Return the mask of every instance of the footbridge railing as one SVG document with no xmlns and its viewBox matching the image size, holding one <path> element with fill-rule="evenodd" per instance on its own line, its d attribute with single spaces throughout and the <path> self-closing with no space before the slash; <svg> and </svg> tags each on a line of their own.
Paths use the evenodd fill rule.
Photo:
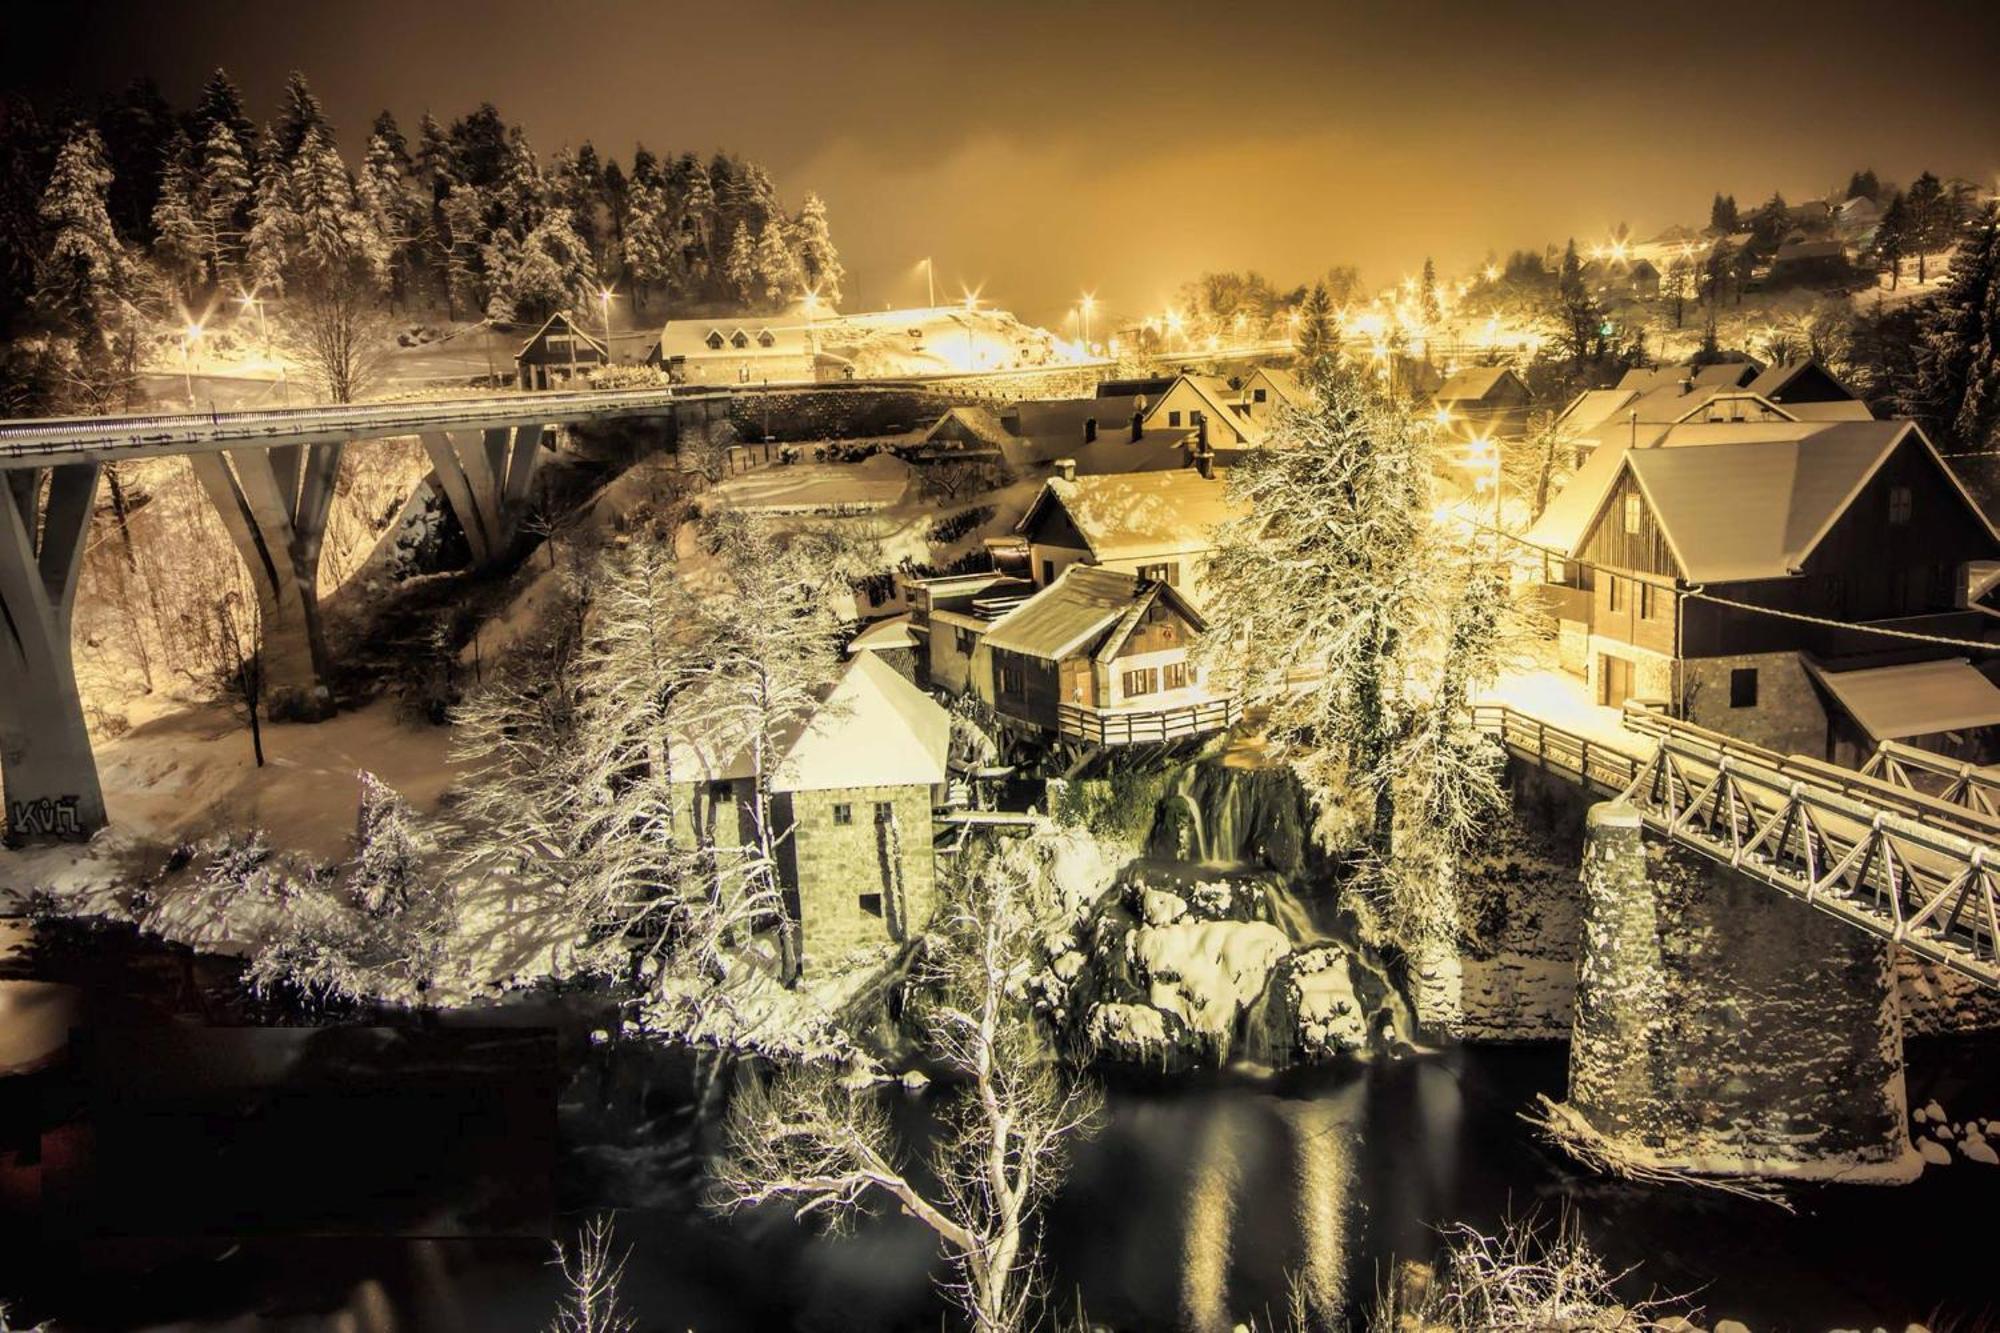
<svg viewBox="0 0 2000 1333">
<path fill-rule="evenodd" d="M 1780 758 L 1666 718 L 1628 748 L 1578 734 L 1501 704 L 1475 707 L 1474 721 L 1513 755 L 1636 807 L 1653 833 L 1990 987 L 2000 988 L 2000 825 L 1979 815 L 1874 779 L 1804 760 Z"/>
</svg>

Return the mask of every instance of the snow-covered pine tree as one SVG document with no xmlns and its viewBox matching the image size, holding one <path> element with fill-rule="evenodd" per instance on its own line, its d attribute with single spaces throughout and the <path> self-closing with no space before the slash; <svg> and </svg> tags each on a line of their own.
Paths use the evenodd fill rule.
<svg viewBox="0 0 2000 1333">
<path fill-rule="evenodd" d="M 792 227 L 792 244 L 797 266 L 806 289 L 817 292 L 822 303 L 838 307 L 844 271 L 832 241 L 824 203 L 816 193 L 808 192 Z"/>
<path fill-rule="evenodd" d="M 267 133 L 257 152 L 259 174 L 249 229 L 245 237 L 243 276 L 253 289 L 268 294 L 282 294 L 293 241 L 299 226 L 292 200 L 291 170 L 279 161 L 275 144 Z"/>
<path fill-rule="evenodd" d="M 316 135 L 330 142 L 335 138 L 333 128 L 315 94 L 311 91 L 306 76 L 300 71 L 294 70 L 288 74 L 280 102 L 279 113 L 271 128 L 273 144 L 279 160 L 289 166 L 305 147 L 309 139 Z"/>
<path fill-rule="evenodd" d="M 746 305 L 751 301 L 757 278 L 756 251 L 746 222 L 738 220 L 734 229 L 724 269 L 724 276 L 736 300 Z"/>
<path fill-rule="evenodd" d="M 404 138 L 392 114 L 384 110 L 375 121 L 355 187 L 358 201 L 385 245 L 393 303 L 406 300 L 411 280 L 417 239 L 428 221 L 428 209 L 419 206 L 412 185 L 413 168 Z"/>
<path fill-rule="evenodd" d="M 2000 447 L 2000 224 L 1991 205 L 1982 218 L 1968 229 L 1955 254 L 1943 288 L 1921 313 L 1914 374 L 1900 396 L 1902 410 L 1921 421 L 1934 440 L 1968 452 Z"/>
<path fill-rule="evenodd" d="M 192 115 L 189 137 L 198 145 L 209 144 L 217 127 L 226 128 L 243 153 L 249 154 L 256 145 L 257 129 L 245 110 L 240 92 L 223 68 L 217 67 L 204 85 Z M 205 175 L 207 165 L 205 157 L 200 167 Z"/>
<path fill-rule="evenodd" d="M 246 150 L 227 123 L 217 122 L 211 130 L 200 152 L 201 170 L 195 186 L 195 211 L 202 233 L 204 254 L 212 280 L 221 285 L 238 276 L 243 257 L 244 233 L 256 189 Z"/>
<path fill-rule="evenodd" d="M 182 301 L 190 301 L 207 273 L 208 248 L 196 214 L 189 165 L 192 148 L 184 133 L 177 132 L 167 145 L 158 198 L 152 213 L 154 263 Z"/>
<path fill-rule="evenodd" d="M 388 244 L 363 205 L 329 136 L 313 130 L 301 145 L 288 174 L 289 236 L 284 237 L 283 278 L 287 300 L 278 333 L 292 354 L 307 365 L 326 397 L 335 402 L 352 402 L 362 395 L 387 353 L 387 330 L 382 298 L 388 282 Z"/>
<path fill-rule="evenodd" d="M 1274 448 L 1251 451 L 1231 472 L 1228 487 L 1244 516 L 1223 525 L 1203 586 L 1211 623 L 1199 647 L 1217 684 L 1237 692 L 1248 711 L 1264 713 L 1266 738 L 1294 771 L 1319 814 L 1316 834 L 1334 851 L 1366 848 L 1381 865 L 1380 896 L 1389 933 L 1407 947 L 1432 946 L 1456 930 L 1456 915 L 1437 882 L 1492 796 L 1491 747 L 1470 738 L 1458 725 L 1465 689 L 1494 674 L 1520 622 L 1492 568 L 1492 543 L 1435 517 L 1432 487 L 1446 439 L 1435 424 L 1383 399 L 1344 372 L 1319 379 L 1311 408 L 1280 417 Z"/>
<path fill-rule="evenodd" d="M 782 225 L 775 216 L 765 223 L 757 244 L 756 255 L 757 286 L 765 302 L 772 307 L 778 307 L 800 290 L 800 274 L 792 251 L 786 240 Z"/>
<path fill-rule="evenodd" d="M 130 280 L 130 262 L 108 214 L 107 195 L 111 177 L 97 129 L 79 122 L 65 137 L 37 209 L 49 236 L 38 269 L 37 304 L 61 318 L 87 307 L 102 323 L 111 307 L 126 293 Z"/>
<path fill-rule="evenodd" d="M 421 884 L 423 849 L 416 825 L 416 814 L 402 796 L 369 771 L 357 773 L 361 791 L 357 815 L 356 853 L 348 873 L 348 885 L 365 911 L 380 916 L 406 908 Z"/>
<path fill-rule="evenodd" d="M 1335 328 L 1332 303 L 1326 283 L 1322 280 L 1314 283 L 1300 306 L 1295 343 L 1301 369 L 1309 383 L 1315 381 L 1329 370 L 1338 353 L 1338 340 Z"/>
<path fill-rule="evenodd" d="M 478 187 L 463 183 L 448 183 L 436 210 L 442 225 L 439 244 L 443 257 L 448 315 L 460 310 L 470 312 L 479 310 L 483 304 L 484 288 L 481 281 L 491 270 L 482 264 L 488 237 L 484 222 L 484 196 Z"/>
<path fill-rule="evenodd" d="M 623 229 L 623 264 L 626 280 L 632 291 L 635 311 L 642 310 L 645 294 L 669 275 L 669 255 L 666 239 L 660 230 L 665 207 L 660 188 L 650 183 L 635 181 L 626 192 L 627 208 Z"/>
<path fill-rule="evenodd" d="M 704 274 L 712 272 L 717 258 L 715 251 L 718 221 L 718 203 L 709 174 L 697 160 L 688 160 L 683 164 L 686 181 L 685 193 L 674 204 L 679 221 L 683 266 L 692 272 L 698 268 Z"/>
<path fill-rule="evenodd" d="M 1439 296 L 1436 270 L 1433 258 L 1426 256 L 1421 273 L 1418 295 L 1420 315 L 1426 328 L 1434 328 L 1442 316 L 1442 309 Z"/>
</svg>

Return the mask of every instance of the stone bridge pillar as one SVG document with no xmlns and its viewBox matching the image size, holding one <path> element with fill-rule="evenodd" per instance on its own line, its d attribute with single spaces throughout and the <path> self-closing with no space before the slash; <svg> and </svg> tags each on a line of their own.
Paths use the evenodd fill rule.
<svg viewBox="0 0 2000 1333">
<path fill-rule="evenodd" d="M 343 444 L 333 443 L 193 453 L 188 458 L 231 536 L 256 588 L 261 618 L 260 656 L 265 714 L 273 719 L 319 721 L 334 712 L 317 597 L 319 558 Z"/>
<path fill-rule="evenodd" d="M 1721 1175 L 1764 1174 L 1891 1183 L 1909 1180 L 1922 1169 L 1908 1136 L 1899 1008 L 1889 945 L 1727 867 L 1677 847 L 1648 845 L 1638 810 L 1608 801 L 1589 810 L 1584 855 L 1584 935 L 1569 1062 L 1568 1106 L 1613 1155 L 1645 1166 Z"/>
<path fill-rule="evenodd" d="M 105 808 L 84 719 L 71 653 L 71 619 L 100 465 L 92 462 L 10 471 L 0 492 L 0 786 L 4 786 L 6 838 L 86 837 L 106 824 Z"/>
<path fill-rule="evenodd" d="M 420 437 L 447 500 L 465 532 L 475 568 L 484 568 L 507 556 L 513 546 L 539 463 L 543 424 L 480 431 L 426 432 Z"/>
</svg>

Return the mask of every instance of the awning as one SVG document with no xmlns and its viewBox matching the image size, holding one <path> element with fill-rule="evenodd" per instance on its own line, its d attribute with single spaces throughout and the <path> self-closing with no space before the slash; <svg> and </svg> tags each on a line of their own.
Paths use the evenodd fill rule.
<svg viewBox="0 0 2000 1333">
<path fill-rule="evenodd" d="M 1875 741 L 1899 740 L 1936 733 L 2000 725 L 2000 690 L 1965 659 L 1960 658 L 1887 667 L 1835 672 L 1807 663 L 1812 674 Z"/>
</svg>

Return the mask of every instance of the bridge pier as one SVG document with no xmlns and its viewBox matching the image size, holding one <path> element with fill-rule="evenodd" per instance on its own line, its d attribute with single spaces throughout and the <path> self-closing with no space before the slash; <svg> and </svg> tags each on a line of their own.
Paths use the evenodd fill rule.
<svg viewBox="0 0 2000 1333">
<path fill-rule="evenodd" d="M 81 705 L 71 650 L 72 613 L 100 465 L 88 462 L 10 471 L 0 495 L 0 779 L 6 802 L 5 835 L 11 840 L 40 837 L 87 837 L 106 823 L 105 809 Z"/>
<path fill-rule="evenodd" d="M 1649 846 L 1639 810 L 1621 802 L 1604 802 L 1589 809 L 1584 854 L 1584 936 L 1569 1058 L 1568 1106 L 1613 1155 L 1642 1165 L 1716 1175 L 1764 1175 L 1893 1183 L 1911 1180 L 1923 1166 L 1908 1137 L 1900 1016 L 1891 945 L 1708 858 L 1676 846 Z"/>
<path fill-rule="evenodd" d="M 546 427 L 539 424 L 477 431 L 426 432 L 420 437 L 448 502 L 466 534 L 475 568 L 484 568 L 507 556 L 513 545 L 539 463 L 541 437 Z"/>
<path fill-rule="evenodd" d="M 320 721 L 334 713 L 317 594 L 319 559 L 343 443 L 331 443 L 190 453 L 189 460 L 243 559 L 257 593 L 261 617 L 260 658 L 265 715 L 276 720 Z"/>
</svg>

